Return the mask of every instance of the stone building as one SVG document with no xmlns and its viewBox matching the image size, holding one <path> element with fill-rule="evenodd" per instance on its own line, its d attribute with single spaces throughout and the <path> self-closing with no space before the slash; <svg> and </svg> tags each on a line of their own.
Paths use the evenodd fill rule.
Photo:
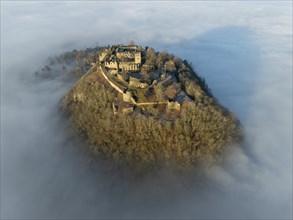
<svg viewBox="0 0 293 220">
<path fill-rule="evenodd" d="M 138 46 L 114 46 L 107 50 L 103 50 L 99 55 L 99 60 L 104 63 L 105 67 L 112 69 L 115 69 L 119 71 L 139 71 L 141 66 L 142 58 L 141 51 L 140 51 Z"/>
<path fill-rule="evenodd" d="M 117 65 L 117 69 L 121 71 L 127 71 L 125 72 L 132 71 L 139 71 L 140 69 L 140 63 L 130 62 L 118 62 Z"/>
<path fill-rule="evenodd" d="M 112 69 L 117 69 L 118 71 L 118 63 L 115 61 L 105 61 L 105 67 Z"/>
</svg>

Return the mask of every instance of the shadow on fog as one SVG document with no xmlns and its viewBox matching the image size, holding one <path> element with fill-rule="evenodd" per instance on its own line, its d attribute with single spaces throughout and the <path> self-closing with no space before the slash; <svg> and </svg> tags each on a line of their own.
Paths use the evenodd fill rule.
<svg viewBox="0 0 293 220">
<path fill-rule="evenodd" d="M 259 72 L 260 53 L 258 47 L 254 41 L 254 33 L 248 27 L 227 26 L 210 30 L 190 40 L 171 47 L 170 51 L 191 62 L 194 68 L 198 73 L 201 76 L 205 78 L 208 85 L 211 89 L 214 95 L 221 103 L 239 116 L 241 121 L 245 121 L 248 113 L 248 108 L 251 97 L 252 97 Z"/>
</svg>

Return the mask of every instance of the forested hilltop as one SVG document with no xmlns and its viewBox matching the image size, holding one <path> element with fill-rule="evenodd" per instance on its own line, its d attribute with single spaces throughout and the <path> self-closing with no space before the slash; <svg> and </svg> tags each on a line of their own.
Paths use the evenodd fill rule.
<svg viewBox="0 0 293 220">
<path fill-rule="evenodd" d="M 207 158 L 213 158 L 221 153 L 225 148 L 241 141 L 242 136 L 240 124 L 236 116 L 220 104 L 212 94 L 205 82 L 193 69 L 187 61 L 165 51 L 157 53 L 153 48 L 137 46 L 132 47 L 118 46 L 107 47 L 68 52 L 53 60 L 68 69 L 71 74 L 81 76 L 77 83 L 63 98 L 63 108 L 65 112 L 69 113 L 69 117 L 76 129 L 85 134 L 90 143 L 90 150 L 95 154 L 104 156 L 116 162 L 134 167 L 138 169 L 154 168 L 158 166 L 167 166 L 182 169 L 193 167 Z"/>
</svg>

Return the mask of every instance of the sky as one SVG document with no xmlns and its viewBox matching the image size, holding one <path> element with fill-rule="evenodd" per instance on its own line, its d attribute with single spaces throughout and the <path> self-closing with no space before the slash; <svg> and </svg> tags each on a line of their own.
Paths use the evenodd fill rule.
<svg viewBox="0 0 293 220">
<path fill-rule="evenodd" d="M 1 1 L 1 218 L 55 218 L 59 219 L 88 218 L 190 218 L 194 219 L 201 218 L 292 219 L 292 1 L 128 1 L 61 1 Z M 47 57 L 56 55 L 69 50 L 122 43 L 127 44 L 131 40 L 144 46 L 151 46 L 158 50 L 166 50 L 190 61 L 199 75 L 204 77 L 216 98 L 238 116 L 244 127 L 245 143 L 242 148 L 236 147 L 224 154 L 222 160 L 207 167 L 201 180 L 187 186 L 180 177 L 163 173 L 155 178 L 132 181 L 123 179 L 109 171 L 107 164 L 89 167 L 79 147 L 85 145 L 85 141 L 75 137 L 68 131 L 67 123 L 60 112 L 60 100 L 74 83 L 57 72 L 56 77 L 45 80 L 36 80 L 34 73 L 46 63 Z"/>
</svg>

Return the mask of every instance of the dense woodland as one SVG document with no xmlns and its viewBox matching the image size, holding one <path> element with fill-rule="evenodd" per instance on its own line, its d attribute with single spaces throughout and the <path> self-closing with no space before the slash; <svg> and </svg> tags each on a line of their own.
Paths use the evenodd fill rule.
<svg viewBox="0 0 293 220">
<path fill-rule="evenodd" d="M 224 148 L 241 141 L 241 128 L 238 120 L 234 114 L 219 104 L 210 91 L 203 79 L 199 77 L 188 62 L 184 61 L 177 57 L 164 51 L 159 53 L 151 48 L 147 48 L 144 62 L 148 64 L 149 69 L 143 69 L 141 74 L 146 75 L 155 70 L 164 67 L 175 74 L 181 86 L 193 100 L 188 106 L 182 109 L 178 117 L 168 118 L 161 115 L 152 116 L 142 114 L 138 111 L 128 115 L 123 114 L 114 115 L 112 109 L 112 103 L 116 95 L 115 91 L 95 72 L 90 71 L 85 74 L 91 61 L 95 61 L 97 50 L 75 51 L 63 55 L 63 60 L 75 60 L 76 65 L 73 69 L 80 68 L 82 77 L 63 99 L 63 109 L 69 113 L 69 117 L 76 129 L 86 136 L 90 143 L 90 150 L 95 154 L 104 156 L 114 161 L 141 169 L 158 167 L 158 165 L 174 167 L 182 169 L 193 167 L 204 160 L 217 156 Z M 172 95 L 172 90 L 168 92 Z"/>
</svg>

